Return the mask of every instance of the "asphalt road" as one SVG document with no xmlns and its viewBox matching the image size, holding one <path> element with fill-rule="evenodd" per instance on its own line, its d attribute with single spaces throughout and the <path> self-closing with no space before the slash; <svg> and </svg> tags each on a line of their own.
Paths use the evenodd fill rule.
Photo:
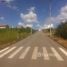
<svg viewBox="0 0 67 67">
<path fill-rule="evenodd" d="M 67 67 L 67 49 L 66 49 L 56 42 L 51 39 L 42 32 L 36 32 L 36 33 L 32 35 L 27 38 L 16 43 L 11 46 L 9 46 L 1 50 L 0 51 L 0 67 Z"/>
</svg>

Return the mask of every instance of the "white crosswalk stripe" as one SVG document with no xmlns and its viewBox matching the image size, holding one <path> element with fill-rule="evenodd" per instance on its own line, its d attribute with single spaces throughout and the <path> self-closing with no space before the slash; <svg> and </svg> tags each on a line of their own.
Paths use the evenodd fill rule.
<svg viewBox="0 0 67 67">
<path fill-rule="evenodd" d="M 6 47 L 6 48 L 0 51 L 0 53 L 4 52 L 5 51 L 10 48 L 8 47 Z"/>
<path fill-rule="evenodd" d="M 53 47 L 49 47 L 49 49 L 45 48 L 47 47 L 42 47 L 40 48 L 36 46 L 36 48 L 35 46 L 32 52 L 31 58 L 32 60 L 36 60 L 41 57 L 43 57 L 45 61 L 46 60 L 50 60 L 50 56 L 56 57 L 55 58 L 59 61 L 64 61 L 64 58 L 63 60 L 64 56 L 63 58 L 60 52 L 59 54 L 58 51 Z M 29 51 L 31 51 L 31 48 L 33 48 L 29 46 L 27 47 L 22 47 L 24 46 L 17 47 L 15 46 L 13 47 L 9 48 L 11 47 L 6 47 L 6 48 L 0 51 L 0 58 L 6 57 L 5 56 L 9 59 L 12 59 L 17 56 L 17 55 L 20 56 L 17 58 L 19 59 L 23 59 L 27 56 Z M 66 52 L 63 48 L 59 47 L 58 48 L 62 53 L 63 54 L 64 54 L 66 58 L 67 55 L 67 50 Z M 50 49 L 51 53 L 48 52 Z M 20 53 L 22 50 L 22 53 L 21 54 Z M 42 52 L 38 52 L 41 51 L 42 50 Z M 18 54 L 20 54 L 21 55 L 19 55 Z M 24 48 L 24 49 L 23 50 L 23 48 Z M 6 56 L 6 55 L 7 55 L 8 56 Z"/>
<path fill-rule="evenodd" d="M 8 50 L 2 54 L 1 53 L 0 58 L 2 58 L 3 57 L 16 48 L 17 47 L 12 47 L 12 48 Z"/>
<path fill-rule="evenodd" d="M 43 48 L 43 52 L 44 60 L 49 60 L 49 56 L 46 48 L 44 46 Z"/>
<path fill-rule="evenodd" d="M 61 61 L 65 61 L 64 60 L 56 50 L 55 48 L 51 47 L 51 49 L 54 55 L 57 59 L 57 60 Z"/>
<path fill-rule="evenodd" d="M 67 50 L 66 52 L 63 48 L 59 48 L 62 53 L 66 56 L 67 56 Z"/>
<path fill-rule="evenodd" d="M 27 47 L 25 51 L 23 52 L 19 58 L 20 59 L 24 59 L 31 47 Z"/>
<path fill-rule="evenodd" d="M 36 60 L 38 56 L 38 47 L 35 47 L 32 55 L 32 59 Z"/>
<path fill-rule="evenodd" d="M 21 47 L 17 49 L 7 58 L 12 58 L 19 52 L 24 48 L 22 47 Z"/>
</svg>

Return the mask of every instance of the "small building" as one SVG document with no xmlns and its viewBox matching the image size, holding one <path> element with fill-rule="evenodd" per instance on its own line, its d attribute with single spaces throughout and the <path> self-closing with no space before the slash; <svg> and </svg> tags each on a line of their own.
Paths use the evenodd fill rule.
<svg viewBox="0 0 67 67">
<path fill-rule="evenodd" d="M 7 25 L 0 24 L 0 29 L 5 29 L 10 27 Z"/>
</svg>

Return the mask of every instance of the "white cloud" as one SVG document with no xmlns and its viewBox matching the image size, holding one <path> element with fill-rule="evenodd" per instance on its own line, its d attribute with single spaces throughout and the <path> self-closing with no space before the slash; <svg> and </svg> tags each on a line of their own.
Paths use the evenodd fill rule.
<svg viewBox="0 0 67 67">
<path fill-rule="evenodd" d="M 18 23 L 19 26 L 23 26 L 24 24 L 21 22 Z"/>
<path fill-rule="evenodd" d="M 5 2 L 9 4 L 15 0 L 4 0 Z"/>
<path fill-rule="evenodd" d="M 18 24 L 19 27 L 24 27 L 25 29 L 26 25 L 24 23 L 20 22 Z"/>
<path fill-rule="evenodd" d="M 46 24 L 42 27 L 41 28 L 41 29 L 45 29 L 54 28 L 54 25 L 52 24 Z"/>
<path fill-rule="evenodd" d="M 45 24 L 53 24 L 51 23 L 55 22 L 55 17 L 49 17 L 45 20 Z"/>
<path fill-rule="evenodd" d="M 35 11 L 35 7 L 30 7 L 32 8 L 26 10 L 32 11 Z"/>
<path fill-rule="evenodd" d="M 5 3 L 9 4 L 15 0 L 0 0 L 0 3 Z"/>
<path fill-rule="evenodd" d="M 11 5 L 7 4 L 7 8 L 8 7 L 15 10 L 19 11 L 18 7 L 14 5 Z"/>
<path fill-rule="evenodd" d="M 38 27 L 41 27 L 41 25 L 39 24 L 35 25 Z"/>
<path fill-rule="evenodd" d="M 67 21 L 67 5 L 65 5 L 65 6 L 61 8 L 59 14 L 58 15 L 54 17 L 50 17 L 45 20 L 45 24 L 52 24 L 59 23 Z M 49 28 L 49 25 L 48 26 Z"/>
<path fill-rule="evenodd" d="M 31 24 L 26 24 L 25 28 L 26 27 L 30 27 L 31 29 L 33 25 Z"/>
<path fill-rule="evenodd" d="M 5 2 L 7 6 L 8 7 L 15 10 L 19 10 L 17 6 L 13 5 L 12 2 L 16 1 L 14 0 L 5 0 Z"/>
<path fill-rule="evenodd" d="M 4 4 L 8 7 L 15 10 L 19 11 L 18 7 L 16 5 L 15 7 L 15 3 L 13 6 L 13 2 L 16 0 L 0 0 L 0 3 Z"/>
<path fill-rule="evenodd" d="M 21 13 L 20 16 L 22 20 L 26 23 L 30 24 L 36 22 L 37 22 L 37 14 L 33 11 L 36 10 L 32 7 L 28 10 L 30 11 L 26 14 Z"/>
<path fill-rule="evenodd" d="M 2 16 L 0 18 L 2 20 L 6 19 Z"/>
<path fill-rule="evenodd" d="M 61 8 L 60 13 L 58 16 L 57 14 L 56 21 L 61 22 L 67 21 L 67 5 L 65 5 L 65 6 Z"/>
<path fill-rule="evenodd" d="M 25 27 L 23 28 L 30 27 L 30 28 L 34 25 L 30 24 L 25 24 L 21 22 L 19 22 L 18 25 L 20 27 Z"/>
</svg>

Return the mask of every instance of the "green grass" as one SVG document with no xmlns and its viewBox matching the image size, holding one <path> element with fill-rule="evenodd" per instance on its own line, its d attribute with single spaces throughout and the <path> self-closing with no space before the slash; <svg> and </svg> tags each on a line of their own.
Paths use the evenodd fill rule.
<svg viewBox="0 0 67 67">
<path fill-rule="evenodd" d="M 6 44 L 10 43 L 23 39 L 28 36 L 30 35 L 30 29 L 0 29 L 0 48 L 3 48 L 1 47 L 8 45 Z"/>
</svg>

